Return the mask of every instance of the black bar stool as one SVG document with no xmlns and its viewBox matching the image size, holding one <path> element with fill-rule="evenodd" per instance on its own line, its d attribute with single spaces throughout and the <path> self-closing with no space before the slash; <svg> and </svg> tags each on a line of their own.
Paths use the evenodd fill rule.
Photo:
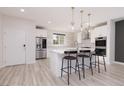
<svg viewBox="0 0 124 93">
<path fill-rule="evenodd" d="M 104 56 L 105 57 L 104 51 L 103 53 L 102 49 L 95 49 L 94 53 L 92 55 L 96 56 L 95 57 L 95 64 L 92 65 L 95 65 L 95 69 L 96 67 L 97 66 L 98 66 L 98 73 L 100 73 L 100 65 L 104 65 L 104 69 L 106 73 L 106 64 Z M 100 63 L 99 59 L 100 55 L 103 59 L 103 63 Z M 97 63 L 96 58 L 98 58 L 98 62 Z M 98 64 L 99 65 L 97 65 L 97 64 Z"/>
<path fill-rule="evenodd" d="M 62 58 L 61 72 L 61 78 L 63 74 L 63 72 L 67 73 L 68 77 L 68 86 L 69 84 L 69 76 L 71 73 L 71 68 L 75 70 L 76 71 L 77 70 L 78 72 L 79 76 L 79 80 L 81 80 L 80 74 L 79 65 L 77 57 L 77 51 L 65 51 L 64 54 L 67 55 Z M 71 63 L 73 59 L 74 61 L 75 59 L 75 61 L 77 65 L 78 69 L 74 68 L 76 67 L 73 67 Z M 63 67 L 64 60 L 67 60 L 67 67 Z M 64 70 L 67 69 L 67 71 Z"/>
<path fill-rule="evenodd" d="M 80 54 L 79 52 L 78 57 L 81 57 L 82 58 L 82 62 L 83 63 L 79 64 L 79 68 L 81 68 L 83 72 L 83 78 L 85 78 L 85 66 L 89 67 L 91 70 L 91 74 L 93 75 L 92 63 L 91 60 L 92 56 L 91 55 L 91 51 L 89 50 L 80 50 Z M 84 58 L 89 58 L 90 60 L 90 66 L 86 65 L 84 61 Z"/>
</svg>

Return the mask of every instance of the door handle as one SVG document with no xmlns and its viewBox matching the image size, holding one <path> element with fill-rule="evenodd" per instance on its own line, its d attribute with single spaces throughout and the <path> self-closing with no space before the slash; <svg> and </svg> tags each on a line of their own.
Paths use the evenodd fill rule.
<svg viewBox="0 0 124 93">
<path fill-rule="evenodd" d="M 24 44 L 23 47 L 26 47 L 26 44 Z"/>
</svg>

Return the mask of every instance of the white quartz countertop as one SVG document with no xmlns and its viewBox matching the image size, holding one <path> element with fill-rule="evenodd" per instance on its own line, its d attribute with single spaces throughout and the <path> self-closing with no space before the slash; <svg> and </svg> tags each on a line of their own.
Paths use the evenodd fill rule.
<svg viewBox="0 0 124 93">
<path fill-rule="evenodd" d="M 74 47 L 73 48 L 69 47 L 71 48 L 64 48 L 56 49 L 52 49 L 51 52 L 59 53 L 60 54 L 64 54 L 64 51 L 72 51 L 70 50 L 75 51 L 78 49 Z M 90 48 L 79 48 L 79 50 L 93 50 Z"/>
<path fill-rule="evenodd" d="M 61 48 L 59 49 L 54 49 L 50 51 L 53 52 L 61 54 L 64 54 L 64 51 L 72 51 L 70 50 L 74 51 L 75 50 L 76 52 L 77 48 Z"/>
</svg>

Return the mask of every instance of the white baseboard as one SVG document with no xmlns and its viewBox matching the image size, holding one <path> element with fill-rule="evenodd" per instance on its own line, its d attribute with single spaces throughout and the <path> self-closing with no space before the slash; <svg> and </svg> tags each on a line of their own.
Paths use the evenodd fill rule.
<svg viewBox="0 0 124 93">
<path fill-rule="evenodd" d="M 32 64 L 36 63 L 36 60 L 32 61 L 27 61 L 26 64 Z"/>
<path fill-rule="evenodd" d="M 115 61 L 113 63 L 117 64 L 124 65 L 124 63 Z"/>
<path fill-rule="evenodd" d="M 3 64 L 5 65 L 0 65 L 0 69 L 1 68 L 9 66 L 21 65 L 25 65 L 23 64 Z M 33 64 L 37 62 L 34 61 L 30 62 L 32 61 L 25 63 L 27 64 Z"/>
<path fill-rule="evenodd" d="M 0 68 L 6 67 L 6 65 L 0 65 Z"/>
</svg>

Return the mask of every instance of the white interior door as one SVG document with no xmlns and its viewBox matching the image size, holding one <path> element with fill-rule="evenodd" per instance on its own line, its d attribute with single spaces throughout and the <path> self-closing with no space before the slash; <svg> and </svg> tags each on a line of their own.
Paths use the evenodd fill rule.
<svg viewBox="0 0 124 93">
<path fill-rule="evenodd" d="M 3 25 L 4 30 L 5 36 L 4 35 L 6 49 L 5 50 L 6 53 L 5 54 L 6 58 L 5 56 L 6 60 L 6 65 L 14 65 L 21 64 L 25 64 L 25 58 L 26 60 L 25 55 L 25 53 L 26 51 L 24 46 L 25 42 L 25 25 L 23 21 L 14 19 L 6 18 L 4 20 L 4 27 Z"/>
</svg>

